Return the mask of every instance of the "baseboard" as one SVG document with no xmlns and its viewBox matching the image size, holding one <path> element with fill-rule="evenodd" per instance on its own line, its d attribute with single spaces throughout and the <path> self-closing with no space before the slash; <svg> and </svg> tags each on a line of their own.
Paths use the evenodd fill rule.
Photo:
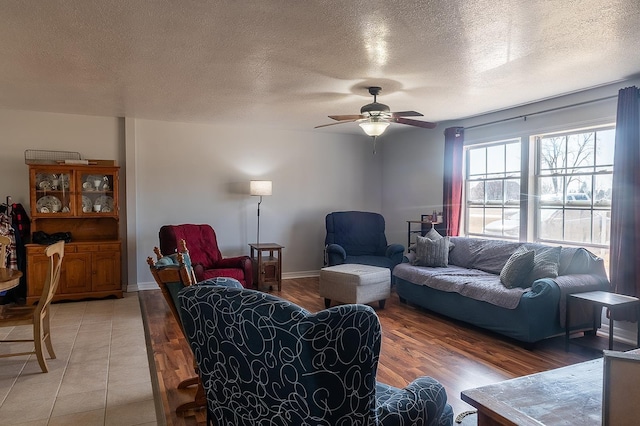
<svg viewBox="0 0 640 426">
<path fill-rule="evenodd" d="M 282 274 L 282 278 L 283 280 L 290 279 L 305 278 L 310 277 L 318 277 L 320 272 L 319 270 L 315 270 L 311 271 L 304 271 L 285 273 Z"/>
<path fill-rule="evenodd" d="M 158 290 L 159 288 L 156 282 L 142 282 L 144 283 L 139 283 L 131 285 L 128 285 L 126 291 L 129 292 L 134 292 L 148 290 Z"/>
</svg>

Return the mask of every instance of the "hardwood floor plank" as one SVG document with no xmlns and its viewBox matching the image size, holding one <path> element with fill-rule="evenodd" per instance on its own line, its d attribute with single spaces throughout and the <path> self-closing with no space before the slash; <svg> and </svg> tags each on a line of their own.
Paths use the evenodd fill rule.
<svg viewBox="0 0 640 426">
<path fill-rule="evenodd" d="M 557 368 L 600 357 L 598 352 L 573 347 L 571 352 L 565 352 L 563 337 L 546 340 L 537 344 L 529 350 L 515 341 L 410 305 L 400 303 L 394 290 L 384 309 L 379 309 L 377 303 L 372 304 L 380 319 L 383 335 L 377 379 L 392 386 L 403 387 L 419 376 L 426 375 L 434 377 L 445 386 L 449 402 L 457 414 L 474 408 L 460 400 L 460 391 L 521 376 Z M 156 371 L 168 426 L 205 425 L 206 417 L 204 410 L 193 410 L 180 417 L 175 414 L 175 407 L 193 399 L 195 389 L 177 390 L 177 383 L 193 375 L 192 363 L 193 357 L 178 325 L 171 314 L 159 290 L 140 292 L 139 296 L 149 332 L 150 345 L 153 349 Z M 284 279 L 281 293 L 274 290 L 274 294 L 291 301 L 315 313 L 324 308 L 324 301 L 319 295 L 317 278 Z"/>
</svg>

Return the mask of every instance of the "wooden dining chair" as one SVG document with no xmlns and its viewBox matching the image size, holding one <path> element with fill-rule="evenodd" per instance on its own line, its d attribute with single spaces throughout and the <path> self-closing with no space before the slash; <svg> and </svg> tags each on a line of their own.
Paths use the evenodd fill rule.
<svg viewBox="0 0 640 426">
<path fill-rule="evenodd" d="M 43 372 L 48 372 L 48 367 L 44 355 L 43 347 L 45 345 L 51 359 L 56 358 L 51 341 L 50 330 L 50 317 L 49 306 L 59 282 L 62 261 L 64 256 L 64 241 L 60 241 L 46 247 L 44 251 L 49 260 L 49 264 L 42 294 L 36 306 L 20 306 L 4 305 L 0 307 L 0 327 L 27 325 L 33 325 L 33 339 L 8 339 L 0 340 L 0 343 L 7 342 L 34 342 L 34 351 L 5 354 L 0 354 L 0 358 L 25 355 L 35 354 Z"/>
<path fill-rule="evenodd" d="M 178 253 L 166 256 L 162 254 L 159 248 L 155 246 L 156 261 L 151 257 L 147 258 L 151 273 L 162 292 L 164 298 L 181 330 L 182 330 L 182 323 L 179 312 L 178 292 L 183 288 L 196 283 L 196 278 L 191 263 L 189 252 L 186 247 L 186 243 L 183 238 L 178 245 Z M 177 389 L 184 389 L 194 385 L 197 386 L 195 397 L 193 401 L 182 404 L 176 408 L 176 413 L 181 414 L 187 410 L 201 408 L 206 406 L 206 399 L 203 388 L 198 375 L 179 382 Z M 197 374 L 197 367 L 194 360 L 194 368 Z"/>
</svg>

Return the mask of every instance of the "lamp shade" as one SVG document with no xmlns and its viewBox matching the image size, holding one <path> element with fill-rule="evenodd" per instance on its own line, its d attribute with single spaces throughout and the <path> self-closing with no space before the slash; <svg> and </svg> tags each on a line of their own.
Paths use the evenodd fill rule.
<svg viewBox="0 0 640 426">
<path fill-rule="evenodd" d="M 250 180 L 250 195 L 255 196 L 268 196 L 272 195 L 272 181 L 266 180 Z"/>
<path fill-rule="evenodd" d="M 384 121 L 372 120 L 363 122 L 358 125 L 364 130 L 364 132 L 369 136 L 378 136 L 382 134 L 391 123 Z"/>
</svg>

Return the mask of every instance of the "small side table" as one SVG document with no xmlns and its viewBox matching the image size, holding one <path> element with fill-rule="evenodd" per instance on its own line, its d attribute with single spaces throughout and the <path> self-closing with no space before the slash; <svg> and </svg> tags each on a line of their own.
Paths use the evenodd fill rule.
<svg viewBox="0 0 640 426">
<path fill-rule="evenodd" d="M 570 341 L 570 310 L 571 302 L 580 300 L 588 302 L 593 305 L 593 328 L 594 334 L 597 330 L 596 326 L 598 318 L 601 316 L 603 306 L 609 308 L 612 313 L 615 309 L 623 307 L 635 307 L 635 308 L 640 319 L 640 299 L 630 296 L 623 295 L 602 291 L 592 291 L 590 292 L 576 293 L 568 294 L 566 302 L 565 339 L 565 349 L 568 350 Z M 614 326 L 613 314 L 610 314 L 609 325 L 608 349 L 613 350 L 613 324 Z M 636 339 L 636 347 L 640 347 L 640 326 Z"/>
<path fill-rule="evenodd" d="M 250 255 L 253 265 L 254 287 L 259 290 L 268 283 L 271 290 L 271 284 L 277 283 L 278 291 L 281 291 L 282 275 L 282 249 L 285 247 L 275 243 L 250 243 Z"/>
</svg>

